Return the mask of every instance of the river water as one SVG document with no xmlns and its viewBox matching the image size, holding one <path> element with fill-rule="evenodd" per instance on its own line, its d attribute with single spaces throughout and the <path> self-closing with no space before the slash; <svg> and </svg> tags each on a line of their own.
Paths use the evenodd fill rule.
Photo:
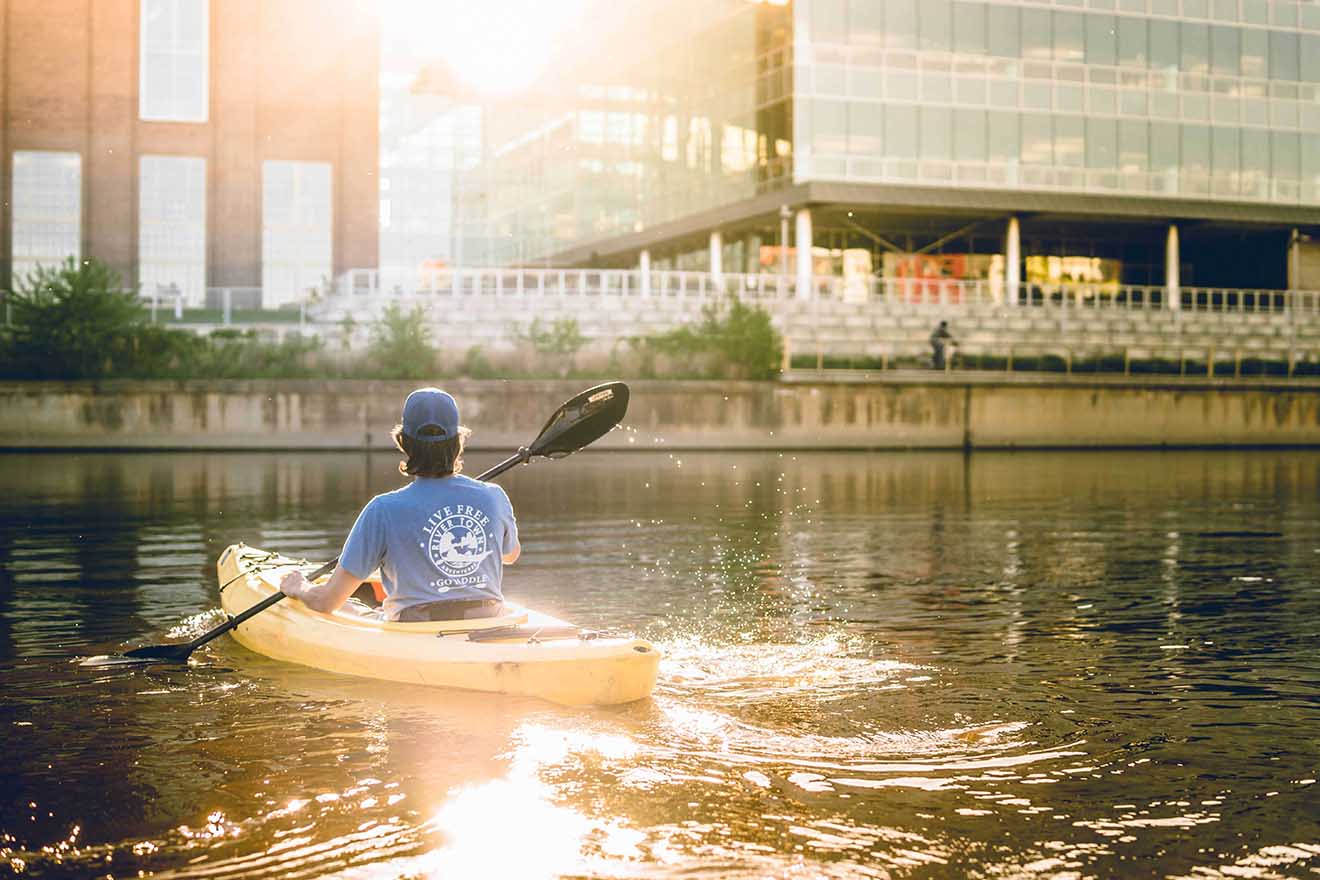
<svg viewBox="0 0 1320 880">
<path fill-rule="evenodd" d="M 589 454 L 515 470 L 502 479 L 518 511 L 525 554 L 506 575 L 506 594 L 585 625 L 635 631 L 666 652 L 655 698 L 616 709 L 572 710 L 534 701 L 345 678 L 263 659 L 225 638 L 197 652 L 190 666 L 87 670 L 79 658 L 198 633 L 218 620 L 214 559 L 232 541 L 322 560 L 334 556 L 358 507 L 371 495 L 400 484 L 391 454 L 0 455 L 0 724 L 6 756 L 0 767 L 0 870 L 32 876 L 301 877 L 1293 877 L 1320 870 L 1320 455 L 1309 452 L 1248 452 Z M 497 457 L 472 453 L 471 473 Z"/>
</svg>

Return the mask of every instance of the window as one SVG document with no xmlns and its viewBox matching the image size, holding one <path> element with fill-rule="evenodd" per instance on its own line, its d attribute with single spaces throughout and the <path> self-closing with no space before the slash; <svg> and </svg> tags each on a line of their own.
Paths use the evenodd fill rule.
<svg viewBox="0 0 1320 880">
<path fill-rule="evenodd" d="M 885 39 L 883 16 L 883 6 L 874 0 L 850 0 L 848 10 L 848 38 L 852 43 L 883 47 Z"/>
<path fill-rule="evenodd" d="M 1122 171 L 1132 173 L 1146 172 L 1148 166 L 1148 147 L 1147 126 L 1145 121 L 1131 120 L 1119 120 L 1119 166 Z"/>
<path fill-rule="evenodd" d="M 988 158 L 986 112 L 979 110 L 969 110 L 959 109 L 956 124 L 958 135 L 954 140 L 955 158 L 960 161 L 984 162 Z"/>
<path fill-rule="evenodd" d="M 1116 166 L 1117 142 L 1116 122 L 1113 118 L 1090 117 L 1085 120 L 1086 136 L 1085 134 L 1086 163 L 1089 168 L 1102 169 L 1112 169 Z"/>
<path fill-rule="evenodd" d="M 263 225 L 262 270 L 263 306 L 268 307 L 300 302 L 332 272 L 332 171 L 329 163 L 296 161 L 268 160 L 263 163 Z"/>
<path fill-rule="evenodd" d="M 1051 60 L 1054 54 L 1051 23 L 1051 12 L 1047 9 L 1023 8 L 1020 17 L 1022 57 L 1034 60 Z"/>
<path fill-rule="evenodd" d="M 1080 62 L 1086 58 L 1086 17 L 1079 13 L 1060 11 L 1054 11 L 1053 16 L 1053 34 L 1054 58 L 1059 61 L 1072 62 Z"/>
<path fill-rule="evenodd" d="M 919 108 L 921 132 L 920 147 L 920 156 L 924 159 L 947 160 L 952 158 L 952 111 L 948 107 L 924 106 Z"/>
<path fill-rule="evenodd" d="M 917 107 L 905 105 L 893 105 L 886 108 L 885 117 L 885 153 L 889 158 L 912 159 L 917 157 L 918 134 L 917 129 Z"/>
<path fill-rule="evenodd" d="M 875 103 L 854 101 L 847 104 L 849 114 L 848 145 L 849 152 L 855 155 L 878 156 L 882 153 L 884 119 L 883 106 Z"/>
<path fill-rule="evenodd" d="M 1149 23 L 1149 48 L 1152 66 L 1161 69 L 1175 69 L 1179 66 L 1180 50 L 1178 23 L 1162 19 L 1152 19 Z"/>
<path fill-rule="evenodd" d="M 847 13 L 844 0 L 820 0 L 811 6 L 811 19 L 812 37 L 816 42 L 839 43 L 844 42 L 847 37 Z"/>
<path fill-rule="evenodd" d="M 206 305 L 206 160 L 200 157 L 158 156 L 143 155 L 139 161 L 139 285 L 144 296 L 158 295 L 170 299 L 176 290 L 190 306 L 201 307 Z"/>
<path fill-rule="evenodd" d="M 1086 52 L 1086 62 L 1092 64 L 1114 65 L 1117 60 L 1117 20 L 1114 15 L 1087 15 Z"/>
<path fill-rule="evenodd" d="M 38 265 L 54 265 L 71 256 L 76 258 L 81 255 L 81 159 L 78 153 L 35 151 L 17 151 L 13 154 L 12 267 L 15 281 L 27 275 Z"/>
<path fill-rule="evenodd" d="M 956 51 L 968 54 L 984 54 L 987 48 L 986 33 L 987 11 L 984 3 L 957 2 L 954 8 L 954 34 Z"/>
<path fill-rule="evenodd" d="M 139 112 L 141 119 L 149 121 L 207 122 L 209 98 L 208 0 L 141 0 L 139 58 Z"/>
<path fill-rule="evenodd" d="M 1038 165 L 1053 165 L 1053 151 L 1051 117 L 1047 115 L 1029 114 L 1022 117 L 1021 158 L 1023 163 Z"/>
<path fill-rule="evenodd" d="M 885 25 L 888 47 L 894 49 L 917 49 L 918 31 L 916 0 L 888 0 L 885 4 Z"/>
<path fill-rule="evenodd" d="M 987 115 L 989 143 L 988 155 L 991 162 L 1013 164 L 1019 160 L 1020 146 L 1020 130 L 1018 113 L 998 111 L 989 111 Z"/>
<path fill-rule="evenodd" d="M 1214 25 L 1211 29 L 1211 47 L 1212 71 L 1217 74 L 1233 76 L 1237 76 L 1242 68 L 1241 32 L 1238 28 Z"/>
<path fill-rule="evenodd" d="M 1148 64 L 1147 36 L 1147 20 L 1126 16 L 1118 18 L 1118 39 L 1119 63 L 1125 66 L 1144 67 Z"/>
<path fill-rule="evenodd" d="M 1183 22 L 1181 26 L 1181 68 L 1184 72 L 1195 73 L 1206 73 L 1209 68 L 1210 55 L 1209 46 L 1209 26 L 1203 23 Z"/>
<path fill-rule="evenodd" d="M 919 28 L 920 32 L 920 48 L 924 50 L 947 52 L 953 48 L 952 31 L 953 25 L 951 0 L 922 0 L 919 10 L 920 14 Z"/>
<path fill-rule="evenodd" d="M 1299 55 L 1298 34 L 1280 31 L 1269 31 L 1269 56 L 1270 78 L 1274 79 L 1294 81 L 1299 80 Z"/>
<path fill-rule="evenodd" d="M 1018 8 L 1013 6 L 991 5 L 989 9 L 989 24 L 987 32 L 989 53 L 994 56 L 1016 58 L 1020 57 L 1019 23 Z"/>
</svg>

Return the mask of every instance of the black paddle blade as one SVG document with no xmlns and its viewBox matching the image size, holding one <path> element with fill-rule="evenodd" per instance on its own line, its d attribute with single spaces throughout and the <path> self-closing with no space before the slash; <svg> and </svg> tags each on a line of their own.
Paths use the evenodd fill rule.
<svg viewBox="0 0 1320 880">
<path fill-rule="evenodd" d="M 531 454 L 553 458 L 562 458 L 590 444 L 614 428 L 626 414 L 629 397 L 628 386 L 621 382 L 609 382 L 587 389 L 563 404 L 549 419 L 529 448 Z"/>
<path fill-rule="evenodd" d="M 187 660 L 194 649 L 191 643 L 148 646 L 131 650 L 124 653 L 123 657 L 139 662 L 182 662 Z"/>
</svg>

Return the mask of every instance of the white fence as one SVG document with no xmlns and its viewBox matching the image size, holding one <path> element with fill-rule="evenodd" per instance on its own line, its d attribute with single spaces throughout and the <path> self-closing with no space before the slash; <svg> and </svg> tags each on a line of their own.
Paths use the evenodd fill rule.
<svg viewBox="0 0 1320 880">
<path fill-rule="evenodd" d="M 733 294 L 745 301 L 763 304 L 821 300 L 896 307 L 937 306 L 947 309 L 980 306 L 1056 306 L 1063 308 L 1130 311 L 1289 312 L 1320 314 L 1320 291 L 1181 287 L 1172 298 L 1164 286 L 1071 283 L 1010 285 L 1002 280 L 967 280 L 936 278 L 885 279 L 874 277 L 815 276 L 808 290 L 800 290 L 796 276 L 670 271 L 567 269 L 489 269 L 439 270 L 422 273 L 362 269 L 344 273 L 324 299 L 327 306 L 371 303 L 445 297 L 527 297 L 531 298 L 612 297 L 627 300 L 664 297 L 714 301 Z"/>
</svg>

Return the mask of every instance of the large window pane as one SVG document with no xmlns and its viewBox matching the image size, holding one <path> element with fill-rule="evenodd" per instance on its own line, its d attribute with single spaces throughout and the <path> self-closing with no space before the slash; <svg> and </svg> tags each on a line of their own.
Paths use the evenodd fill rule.
<svg viewBox="0 0 1320 880">
<path fill-rule="evenodd" d="M 1143 172 L 1149 169 L 1147 122 L 1140 120 L 1125 120 L 1119 120 L 1119 152 L 1118 163 L 1121 171 L 1137 173 Z"/>
<path fill-rule="evenodd" d="M 884 108 L 877 103 L 854 101 L 848 103 L 848 151 L 855 155 L 878 156 L 882 154 L 883 142 Z"/>
<path fill-rule="evenodd" d="M 1093 64 L 1114 65 L 1117 61 L 1117 20 L 1115 16 L 1093 14 L 1086 17 L 1087 28 L 1086 39 L 1086 62 Z"/>
<path fill-rule="evenodd" d="M 1085 130 L 1083 118 L 1074 116 L 1058 116 L 1053 120 L 1054 136 L 1054 163 L 1061 166 L 1082 167 L 1085 163 Z"/>
<path fill-rule="evenodd" d="M 1059 61 L 1079 62 L 1085 60 L 1086 55 L 1085 36 L 1086 27 L 1085 16 L 1076 12 L 1054 11 L 1053 16 L 1053 34 L 1054 56 Z"/>
<path fill-rule="evenodd" d="M 1118 39 L 1119 63 L 1125 66 L 1145 67 L 1149 61 L 1147 42 L 1147 23 L 1145 19 L 1126 16 L 1120 16 L 1118 20 Z"/>
<path fill-rule="evenodd" d="M 989 142 L 988 156 L 991 162 L 1000 163 L 1009 163 L 1018 161 L 1020 156 L 1020 119 L 1017 113 L 1002 111 L 989 111 L 987 115 Z"/>
<path fill-rule="evenodd" d="M 885 155 L 892 158 L 913 159 L 917 157 L 917 143 L 918 139 L 916 107 L 907 105 L 891 105 L 886 108 L 885 119 Z"/>
<path fill-rule="evenodd" d="M 1300 78 L 1298 34 L 1279 31 L 1269 31 L 1269 74 L 1270 78 L 1295 81 Z"/>
<path fill-rule="evenodd" d="M 1238 129 L 1216 127 L 1211 130 L 1212 154 L 1212 172 L 1215 178 L 1217 192 L 1232 192 L 1236 190 L 1236 183 L 1241 167 L 1240 143 Z"/>
<path fill-rule="evenodd" d="M 1206 126 L 1187 125 L 1182 127 L 1181 134 L 1181 168 L 1185 171 L 1208 172 L 1210 168 L 1210 129 Z"/>
<path fill-rule="evenodd" d="M 1016 58 L 1021 56 L 1019 33 L 1019 10 L 1015 7 L 993 4 L 988 7 L 989 21 L 987 30 L 989 53 L 995 56 Z"/>
<path fill-rule="evenodd" d="M 1240 30 L 1234 27 L 1222 26 L 1213 26 L 1211 30 L 1212 71 L 1217 74 L 1237 76 L 1242 66 Z"/>
<path fill-rule="evenodd" d="M 1310 34 L 1302 34 L 1301 39 L 1301 79 L 1314 83 L 1320 82 L 1320 35 Z"/>
<path fill-rule="evenodd" d="M 949 107 L 924 106 L 920 108 L 921 131 L 920 154 L 923 159 L 933 159 L 946 160 L 952 158 L 952 113 Z"/>
<path fill-rule="evenodd" d="M 953 46 L 952 31 L 952 5 L 950 0 L 921 0 L 919 9 L 920 13 L 919 31 L 920 35 L 920 47 L 924 50 L 949 52 Z"/>
<path fill-rule="evenodd" d="M 954 8 L 955 50 L 962 53 L 973 54 L 984 54 L 987 50 L 987 12 L 985 3 L 956 2 Z"/>
<path fill-rule="evenodd" d="M 1037 165 L 1053 165 L 1053 136 L 1050 115 L 1026 114 L 1021 118 L 1021 159 L 1023 163 Z"/>
<path fill-rule="evenodd" d="M 1152 19 L 1149 23 L 1149 48 L 1152 66 L 1159 69 L 1178 68 L 1180 61 L 1180 44 L 1178 22 L 1161 19 Z"/>
<path fill-rule="evenodd" d="M 1178 169 L 1180 162 L 1180 126 L 1174 123 L 1162 122 L 1152 122 L 1150 126 L 1150 139 L 1149 144 L 1150 166 L 1152 171 L 1165 172 Z"/>
<path fill-rule="evenodd" d="M 834 43 L 844 43 L 848 36 L 847 0 L 814 0 L 810 5 L 812 39 L 817 42 Z"/>
<path fill-rule="evenodd" d="M 76 258 L 81 255 L 81 158 L 76 152 L 18 151 L 13 154 L 11 236 L 13 277 L 16 281 L 24 277 L 38 265 L 54 265 L 71 256 Z"/>
<path fill-rule="evenodd" d="M 1109 169 L 1116 167 L 1117 161 L 1117 125 L 1113 118 L 1091 117 L 1086 119 L 1086 163 L 1088 168 Z"/>
<path fill-rule="evenodd" d="M 916 0 L 884 0 L 885 8 L 885 27 L 887 35 L 887 44 L 890 48 L 903 49 L 916 49 L 918 36 Z"/>
<path fill-rule="evenodd" d="M 1209 68 L 1209 26 L 1198 22 L 1182 22 L 1181 27 L 1181 68 L 1184 72 L 1197 73 L 1206 73 Z"/>
<path fill-rule="evenodd" d="M 849 41 L 855 44 L 882 46 L 885 40 L 884 28 L 883 5 L 872 0 L 850 0 L 848 7 L 847 29 Z"/>
<path fill-rule="evenodd" d="M 180 292 L 187 304 L 200 307 L 205 305 L 206 271 L 206 160 L 200 157 L 142 156 L 139 162 L 139 284 L 143 293 L 170 296 Z"/>
<path fill-rule="evenodd" d="M 1246 77 L 1257 78 L 1265 78 L 1268 74 L 1268 55 L 1269 51 L 1268 34 L 1265 30 L 1253 29 L 1243 29 L 1241 36 L 1241 45 L 1242 61 L 1241 74 Z"/>
<path fill-rule="evenodd" d="M 986 112 L 977 110 L 966 110 L 958 109 L 956 120 L 957 135 L 954 139 L 955 158 L 960 161 L 982 162 L 987 160 L 988 154 Z"/>
<path fill-rule="evenodd" d="M 815 152 L 826 154 L 841 154 L 848 150 L 848 108 L 845 102 L 816 99 L 813 103 L 811 117 L 812 145 Z"/>
<path fill-rule="evenodd" d="M 327 163 L 298 161 L 268 160 L 263 163 L 263 247 L 262 254 L 263 304 L 268 307 L 303 301 L 332 271 L 332 167 Z"/>
<path fill-rule="evenodd" d="M 1286 132 L 1270 132 L 1272 146 L 1271 169 L 1273 177 L 1278 180 L 1295 181 L 1300 180 L 1300 139 L 1298 134 Z"/>
<path fill-rule="evenodd" d="M 1021 53 L 1023 58 L 1039 60 L 1051 60 L 1054 54 L 1050 11 L 1046 9 L 1023 8 L 1020 15 L 1021 27 Z"/>
<path fill-rule="evenodd" d="M 209 100 L 209 11 L 208 0 L 140 0 L 139 88 L 139 115 L 144 121 L 206 122 L 208 118 Z"/>
</svg>

